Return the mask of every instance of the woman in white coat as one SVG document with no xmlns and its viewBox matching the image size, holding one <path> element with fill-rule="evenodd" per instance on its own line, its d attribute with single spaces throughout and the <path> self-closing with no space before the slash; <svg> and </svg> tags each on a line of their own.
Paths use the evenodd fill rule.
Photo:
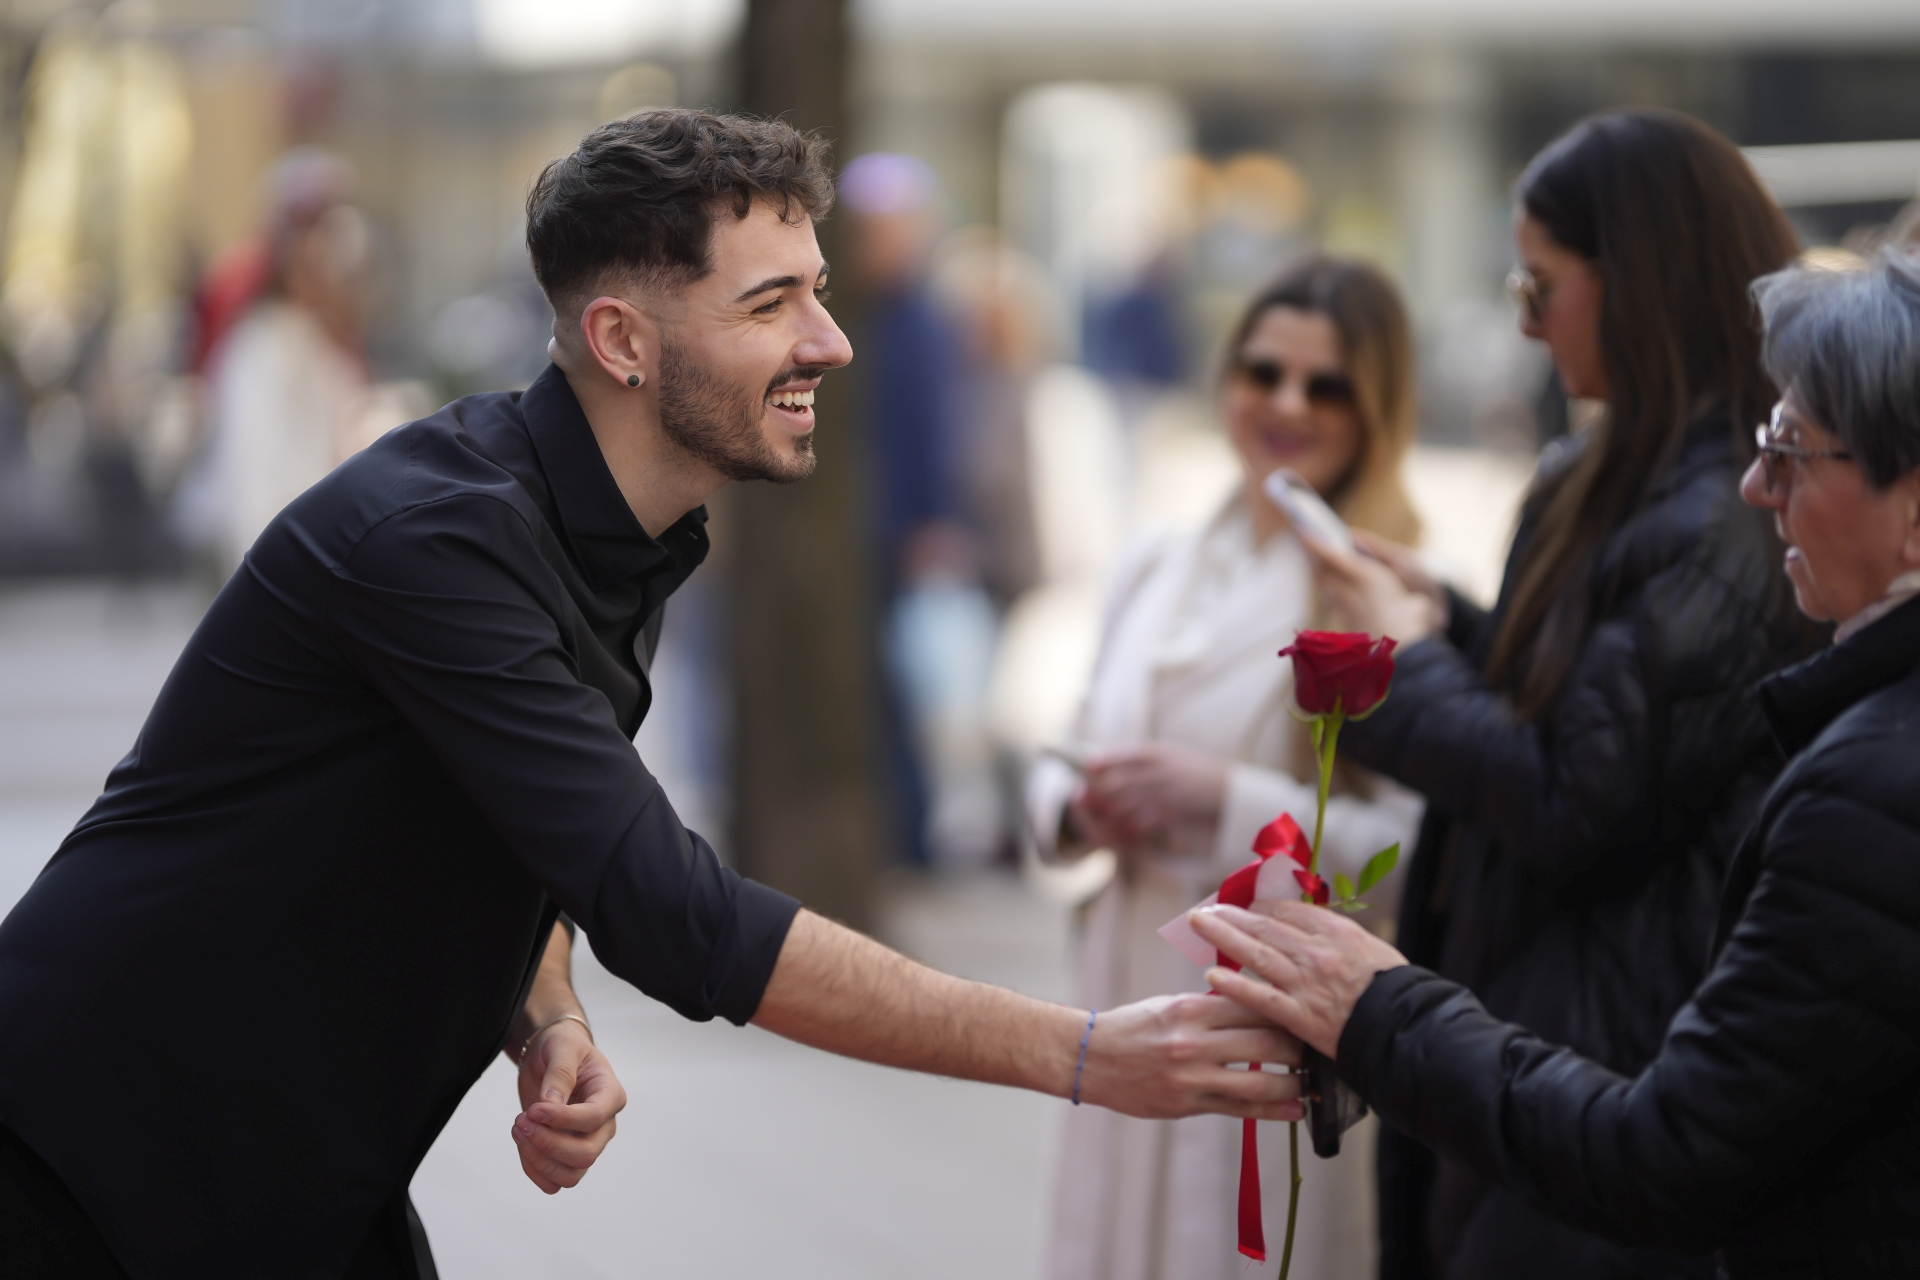
<svg viewBox="0 0 1920 1280">
<path fill-rule="evenodd" d="M 1260 484 L 1275 469 L 1288 466 L 1314 486 L 1351 525 L 1406 542 L 1418 534 L 1399 470 L 1414 429 L 1412 338 L 1395 289 L 1371 265 L 1319 255 L 1294 266 L 1250 304 L 1229 345 L 1223 399 L 1228 428 L 1245 480 L 1203 529 L 1158 540 L 1121 569 L 1108 605 L 1101 652 L 1067 752 L 1079 766 L 1047 756 L 1030 777 L 1028 802 L 1043 857 L 1067 859 L 1101 848 L 1114 851 L 1118 871 L 1087 907 L 1078 998 L 1100 1009 L 1158 993 L 1203 989 L 1200 971 L 1155 933 L 1250 858 L 1254 833 L 1284 811 L 1311 832 L 1317 775 L 1304 729 L 1289 714 L 1291 667 L 1275 655 L 1300 629 L 1328 625 L 1314 592 L 1307 554 Z M 1256 1268 L 1235 1251 L 1240 1123 L 1219 1117 L 1150 1122 L 1084 1107 L 1070 1112 L 1055 1197 L 1049 1280 L 1230 1280 L 1276 1273 L 1287 1208 L 1286 1129 L 1260 1126 L 1267 1264 Z M 1375 1273 L 1373 1125 L 1350 1130 L 1337 1160 L 1306 1159 L 1292 1274 L 1295 1280 L 1370 1280 Z M 1410 846 L 1422 809 L 1418 796 L 1342 764 L 1327 815 L 1323 868 L 1356 875 L 1368 856 L 1395 841 Z M 1367 895 L 1376 907 L 1359 918 L 1379 928 L 1391 927 L 1398 873 Z"/>
</svg>

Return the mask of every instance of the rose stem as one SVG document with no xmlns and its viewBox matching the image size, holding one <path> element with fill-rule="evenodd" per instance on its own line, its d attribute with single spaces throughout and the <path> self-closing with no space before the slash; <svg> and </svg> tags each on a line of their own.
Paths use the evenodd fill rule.
<svg viewBox="0 0 1920 1280">
<path fill-rule="evenodd" d="M 1314 744 L 1316 749 L 1319 779 L 1315 829 L 1311 849 L 1309 873 L 1317 875 L 1324 824 L 1337 738 L 1344 723 L 1345 714 L 1337 702 L 1334 711 L 1323 717 L 1316 717 Z"/>
<path fill-rule="evenodd" d="M 1289 1273 L 1296 1226 L 1299 1192 L 1303 1181 L 1299 1168 L 1298 1122 L 1289 1122 L 1289 1140 L 1291 1179 L 1286 1230 L 1278 1280 L 1286 1280 Z"/>
</svg>

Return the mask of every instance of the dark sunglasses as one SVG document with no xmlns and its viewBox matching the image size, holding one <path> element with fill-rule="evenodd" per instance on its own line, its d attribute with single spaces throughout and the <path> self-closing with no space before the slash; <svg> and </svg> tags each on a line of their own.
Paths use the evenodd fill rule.
<svg viewBox="0 0 1920 1280">
<path fill-rule="evenodd" d="M 1352 382 L 1346 375 L 1327 373 L 1307 375 L 1304 394 L 1308 404 L 1316 408 L 1347 407 L 1355 403 L 1355 390 Z M 1233 366 L 1235 373 L 1264 394 L 1271 395 L 1286 381 L 1287 371 L 1280 362 L 1267 358 L 1236 357 Z"/>
<path fill-rule="evenodd" d="M 1785 482 L 1790 482 L 1794 460 L 1832 459 L 1837 460 L 1852 460 L 1853 454 L 1843 450 L 1813 450 L 1788 443 L 1782 419 L 1783 405 L 1775 404 L 1769 423 L 1756 427 L 1756 448 L 1762 467 L 1762 478 L 1768 495 L 1777 494 Z"/>
</svg>

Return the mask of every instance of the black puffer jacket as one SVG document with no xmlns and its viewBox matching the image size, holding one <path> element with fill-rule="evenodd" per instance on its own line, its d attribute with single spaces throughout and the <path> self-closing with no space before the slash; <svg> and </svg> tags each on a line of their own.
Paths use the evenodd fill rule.
<svg viewBox="0 0 1920 1280">
<path fill-rule="evenodd" d="M 1490 615 L 1456 600 L 1449 633 L 1403 649 L 1391 695 L 1375 715 L 1345 731 L 1342 751 L 1426 795 L 1430 804 L 1404 893 L 1397 943 L 1413 962 L 1469 987 L 1493 1012 L 1628 1075 L 1653 1058 L 1669 1020 L 1702 978 L 1719 891 L 1733 849 L 1783 760 L 1746 692 L 1760 677 L 1812 652 L 1820 637 L 1795 611 L 1767 519 L 1738 500 L 1739 462 L 1725 417 L 1698 422 L 1645 505 L 1607 540 L 1593 574 L 1594 621 L 1556 703 L 1538 722 L 1521 722 L 1482 674 L 1507 595 Z M 1387 1280 L 1712 1275 L 1709 1261 L 1634 1253 L 1553 1222 L 1462 1166 L 1443 1160 L 1388 1128 L 1380 1146 L 1382 1275 Z M 1527 511 L 1514 547 L 1516 564 L 1533 527 Z"/>
<path fill-rule="evenodd" d="M 1622 1241 L 1681 1250 L 1720 1246 L 1725 1273 L 1740 1280 L 1920 1276 L 1920 600 L 1762 686 L 1762 700 L 1784 747 L 1801 749 L 1772 790 L 1733 864 L 1719 915 L 1712 971 L 1673 1021 L 1657 1058 L 1630 1079 L 1492 1016 L 1461 987 L 1413 966 L 1379 974 L 1356 1007 L 1338 1046 L 1339 1069 L 1391 1122 L 1563 1220 Z"/>
</svg>

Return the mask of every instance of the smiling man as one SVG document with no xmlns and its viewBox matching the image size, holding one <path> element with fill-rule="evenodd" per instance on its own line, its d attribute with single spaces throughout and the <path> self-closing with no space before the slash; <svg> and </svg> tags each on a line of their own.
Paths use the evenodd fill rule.
<svg viewBox="0 0 1920 1280">
<path fill-rule="evenodd" d="M 680 821 L 630 744 L 652 698 L 648 669 L 663 602 L 706 555 L 703 501 L 730 480 L 799 481 L 813 466 L 813 388 L 852 354 L 823 304 L 827 272 L 812 229 L 832 195 L 817 143 L 781 124 L 667 110 L 602 127 L 544 173 L 529 198 L 528 247 L 556 315 L 551 367 L 523 393 L 474 396 L 388 434 L 282 511 L 211 607 L 107 788 L 0 930 L 0 1275 L 145 1277 L 431 1276 L 433 1263 L 405 1188 L 442 1125 L 496 1051 L 520 1061 L 523 1106 L 512 1130 L 526 1174 L 548 1192 L 575 1184 L 605 1146 L 624 1097 L 571 995 L 563 909 L 610 970 L 692 1019 L 726 1018 L 871 1061 L 1044 1091 L 1141 1115 L 1299 1115 L 1291 1081 L 1226 1064 L 1293 1059 L 1293 1042 L 1225 1000 L 1166 998 L 1093 1015 L 930 971 L 730 871 Z"/>
</svg>

